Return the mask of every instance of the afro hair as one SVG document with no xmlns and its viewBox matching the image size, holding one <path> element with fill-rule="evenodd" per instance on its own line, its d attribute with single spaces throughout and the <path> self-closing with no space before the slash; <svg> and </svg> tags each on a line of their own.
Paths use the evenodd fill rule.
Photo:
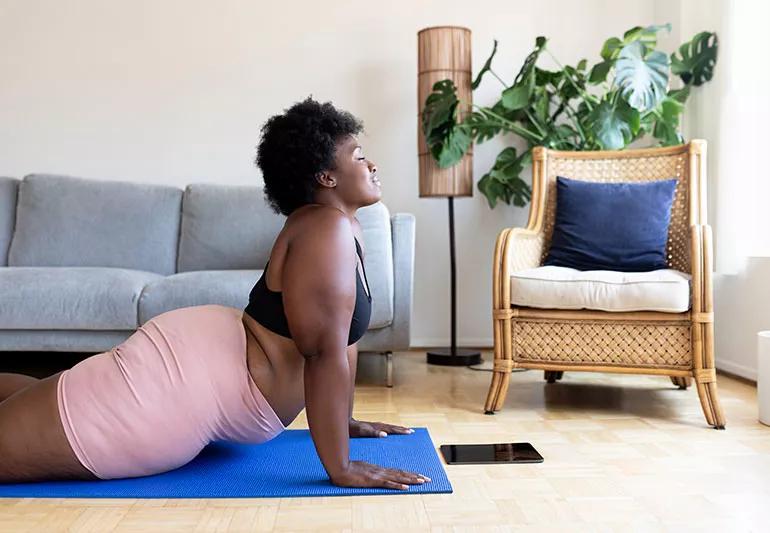
<svg viewBox="0 0 770 533">
<path fill-rule="evenodd" d="M 348 112 L 336 109 L 330 102 L 320 103 L 309 97 L 303 101 L 296 103 L 282 114 L 270 117 L 261 128 L 261 138 L 257 150 L 256 162 L 263 175 L 265 197 L 273 210 L 287 216 L 301 206 L 312 203 L 317 185 L 316 178 L 319 172 L 334 169 L 336 145 L 348 135 L 356 135 L 364 130 L 362 122 Z"/>
</svg>

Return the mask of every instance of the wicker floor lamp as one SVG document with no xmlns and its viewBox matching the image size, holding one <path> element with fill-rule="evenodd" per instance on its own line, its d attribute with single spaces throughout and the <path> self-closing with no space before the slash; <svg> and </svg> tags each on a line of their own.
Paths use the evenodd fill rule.
<svg viewBox="0 0 770 533">
<path fill-rule="evenodd" d="M 427 355 L 427 362 L 431 364 L 458 366 L 478 364 L 482 361 L 479 352 L 457 348 L 456 321 L 456 268 L 454 218 L 454 197 L 473 196 L 472 150 L 468 152 L 456 166 L 443 169 L 439 168 L 430 154 L 422 132 L 420 112 L 435 82 L 450 78 L 458 89 L 458 98 L 466 104 L 458 111 L 461 117 L 470 111 L 471 94 L 471 32 L 467 28 L 447 26 L 425 28 L 418 32 L 418 142 L 419 164 L 419 197 L 447 197 L 449 209 L 450 268 L 451 284 L 451 347 L 429 351 Z"/>
</svg>

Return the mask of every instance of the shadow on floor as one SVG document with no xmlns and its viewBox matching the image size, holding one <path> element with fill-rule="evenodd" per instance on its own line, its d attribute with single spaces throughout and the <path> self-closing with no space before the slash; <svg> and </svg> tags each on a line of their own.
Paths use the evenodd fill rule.
<svg viewBox="0 0 770 533">
<path fill-rule="evenodd" d="M 19 373 L 41 378 L 47 377 L 63 370 L 70 368 L 79 362 L 96 353 L 66 352 L 13 351 L 0 352 L 0 372 Z"/>
</svg>

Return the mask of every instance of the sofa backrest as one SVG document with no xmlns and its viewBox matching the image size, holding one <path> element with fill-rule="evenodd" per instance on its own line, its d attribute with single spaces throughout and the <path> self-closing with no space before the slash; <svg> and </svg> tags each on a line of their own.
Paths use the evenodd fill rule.
<svg viewBox="0 0 770 533">
<path fill-rule="evenodd" d="M 188 185 L 183 194 L 181 231 L 176 271 L 248 269 L 263 269 L 271 251 L 273 243 L 284 223 L 285 217 L 274 212 L 264 199 L 263 188 L 255 186 L 223 185 L 201 183 Z"/>
<path fill-rule="evenodd" d="M 63 176 L 34 174 L 26 176 L 19 186 L 15 229 L 8 254 L 8 266 L 103 266 L 148 271 L 166 275 L 175 273 L 182 196 L 183 190 L 170 186 L 118 181 L 107 181 Z"/>
<path fill-rule="evenodd" d="M 17 195 L 19 180 L 11 178 L 0 177 L 0 266 L 6 266 L 8 259 L 8 251 L 13 233 L 15 222 Z"/>
</svg>

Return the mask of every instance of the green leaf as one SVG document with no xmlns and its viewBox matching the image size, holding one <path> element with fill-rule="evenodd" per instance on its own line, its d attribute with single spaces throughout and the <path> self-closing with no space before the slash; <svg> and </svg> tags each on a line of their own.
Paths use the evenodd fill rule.
<svg viewBox="0 0 770 533">
<path fill-rule="evenodd" d="M 479 181 L 477 185 L 479 190 L 487 199 L 490 209 L 492 209 L 496 206 L 498 198 L 503 198 L 505 191 L 505 187 L 503 184 L 492 179 L 489 173 L 486 173 Z"/>
<path fill-rule="evenodd" d="M 671 23 L 667 23 L 662 25 L 653 25 L 645 27 L 636 26 L 624 33 L 623 43 L 627 45 L 632 42 L 639 41 L 649 50 L 653 50 L 657 44 L 657 32 L 664 29 L 670 33 L 671 29 Z"/>
<path fill-rule="evenodd" d="M 514 147 L 507 147 L 499 153 L 494 164 L 490 174 L 495 179 L 504 183 L 512 178 L 517 177 L 523 169 L 520 159 Z"/>
<path fill-rule="evenodd" d="M 482 143 L 491 139 L 499 133 L 502 129 L 501 125 L 496 121 L 477 111 L 475 111 L 467 116 L 464 123 L 471 128 L 471 134 L 477 143 Z"/>
<path fill-rule="evenodd" d="M 532 76 L 524 83 L 509 88 L 502 92 L 502 102 L 505 107 L 510 110 L 517 110 L 526 107 L 529 103 L 530 97 L 534 88 L 534 76 Z"/>
<path fill-rule="evenodd" d="M 472 140 L 470 129 L 467 125 L 456 123 L 456 112 L 459 101 L 456 95 L 456 88 L 451 80 L 443 80 L 434 84 L 432 93 L 428 96 L 422 114 L 422 124 L 426 142 L 432 155 L 439 167 L 444 168 L 457 164 L 471 144 Z"/>
<path fill-rule="evenodd" d="M 671 90 L 668 92 L 667 96 L 683 104 L 684 104 L 689 96 L 690 92 L 690 87 L 691 86 L 687 85 L 681 89 Z"/>
<path fill-rule="evenodd" d="M 457 164 L 462 158 L 470 146 L 473 140 L 467 128 L 462 125 L 456 125 L 449 133 L 443 143 L 437 143 L 431 146 L 431 152 L 439 167 L 446 168 Z"/>
<path fill-rule="evenodd" d="M 491 70 L 491 64 L 492 60 L 496 53 L 498 43 L 495 38 L 492 52 L 479 72 L 476 78 L 472 83 L 471 87 L 473 91 L 479 86 L 483 76 L 485 73 Z"/>
<path fill-rule="evenodd" d="M 559 83 L 563 76 L 562 71 L 551 71 L 535 67 L 535 82 L 537 86 L 543 86 L 549 84 L 549 83 L 555 86 Z"/>
<path fill-rule="evenodd" d="M 668 81 L 669 69 L 669 59 L 663 52 L 657 51 L 650 52 L 645 55 L 644 45 L 637 40 L 623 47 L 616 62 L 615 78 L 614 83 L 621 89 L 621 93 L 628 101 L 630 105 L 640 111 L 644 111 L 654 108 L 665 95 Z"/>
<path fill-rule="evenodd" d="M 605 81 L 610 69 L 615 61 L 605 60 L 593 66 L 590 73 L 589 78 L 589 83 L 593 84 L 597 84 L 601 83 Z"/>
<path fill-rule="evenodd" d="M 613 37 L 606 40 L 604 44 L 600 53 L 601 57 L 605 60 L 613 59 L 617 57 L 617 54 L 622 47 L 623 43 L 619 38 Z"/>
<path fill-rule="evenodd" d="M 422 112 L 422 126 L 426 141 L 429 146 L 442 141 L 449 134 L 455 123 L 455 114 L 457 106 L 459 102 L 456 95 L 456 88 L 451 80 L 443 80 L 434 84 L 431 94 L 427 97 L 424 108 Z"/>
<path fill-rule="evenodd" d="M 487 199 L 490 208 L 494 208 L 499 198 L 509 205 L 512 201 L 515 206 L 523 207 L 531 198 L 531 188 L 521 179 L 520 175 L 524 168 L 531 164 L 531 154 L 530 149 L 519 155 L 514 147 L 506 147 L 497 157 L 492 169 L 481 178 L 477 186 Z"/>
<path fill-rule="evenodd" d="M 679 131 L 679 118 L 684 108 L 684 104 L 670 97 L 666 97 L 660 104 L 655 114 L 656 118 L 655 124 L 653 130 L 653 136 L 662 141 L 662 144 L 668 146 L 682 143 L 683 139 Z"/>
<path fill-rule="evenodd" d="M 614 104 L 606 99 L 601 101 L 586 118 L 586 125 L 590 130 L 598 144 L 603 149 L 615 150 L 624 148 L 633 138 L 639 130 L 640 122 L 639 112 L 633 108 L 622 98 L 617 98 Z"/>
<path fill-rule="evenodd" d="M 576 70 L 581 71 L 585 71 L 587 64 L 587 60 L 585 59 L 581 59 L 578 63 L 576 67 Z"/>
<path fill-rule="evenodd" d="M 534 108 L 535 116 L 538 120 L 541 127 L 547 127 L 547 123 L 549 118 L 550 104 L 550 96 L 547 90 L 543 87 L 536 87 L 534 92 L 535 96 Z"/>
<path fill-rule="evenodd" d="M 535 50 L 528 55 L 524 63 L 516 77 L 513 86 L 503 91 L 501 100 L 504 107 L 512 111 L 521 109 L 527 106 L 531 97 L 536 83 L 535 68 L 535 64 L 547 41 L 544 37 L 537 37 Z"/>
<path fill-rule="evenodd" d="M 712 79 L 717 58 L 718 44 L 718 39 L 716 34 L 712 32 L 700 32 L 694 36 L 692 40 L 683 44 L 679 48 L 680 57 L 677 57 L 676 52 L 671 54 L 671 71 L 680 77 L 685 84 L 699 86 Z"/>
</svg>

